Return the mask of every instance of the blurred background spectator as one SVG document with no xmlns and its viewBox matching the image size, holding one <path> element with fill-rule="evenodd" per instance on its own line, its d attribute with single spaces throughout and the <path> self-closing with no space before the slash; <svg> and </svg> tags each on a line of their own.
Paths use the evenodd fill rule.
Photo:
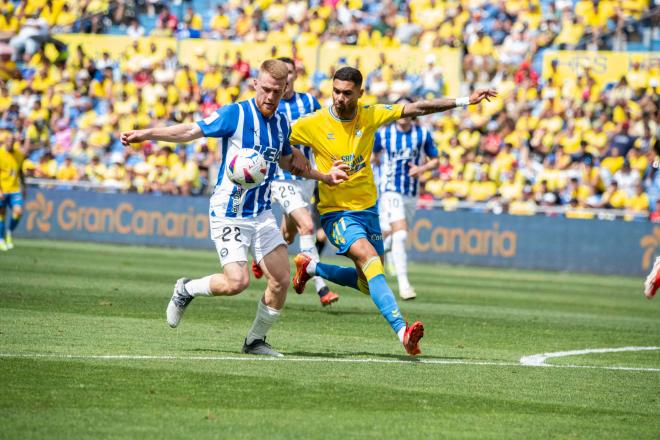
<svg viewBox="0 0 660 440">
<path fill-rule="evenodd" d="M 483 85 L 499 89 L 500 98 L 486 105 L 425 118 L 419 122 L 431 128 L 441 156 L 439 167 L 422 178 L 424 205 L 526 215 L 564 213 L 571 218 L 593 218 L 591 208 L 624 210 L 626 219 L 660 219 L 657 203 L 660 193 L 658 149 L 660 66 L 633 62 L 624 75 L 606 83 L 595 71 L 576 66 L 574 76 L 565 76 L 557 59 L 542 72 L 542 53 L 548 49 L 645 50 L 660 47 L 657 10 L 647 0 L 509 1 L 362 0 L 306 1 L 258 0 L 253 2 L 196 0 L 177 2 L 138 0 L 0 0 L 0 143 L 11 142 L 29 151 L 24 173 L 29 177 L 56 180 L 104 190 L 193 195 L 205 192 L 218 157 L 218 140 L 206 139 L 187 145 L 148 142 L 125 149 L 116 138 L 122 130 L 201 119 L 224 104 L 254 96 L 250 78 L 260 62 L 244 50 L 210 59 L 201 44 L 187 63 L 182 63 L 174 44 L 162 49 L 162 41 L 142 38 L 148 36 L 185 38 L 228 39 L 238 43 L 265 42 L 292 51 L 299 74 L 298 87 L 328 104 L 333 66 L 326 72 L 302 61 L 298 49 L 328 43 L 349 45 L 378 60 L 376 69 L 366 72 L 364 103 L 391 102 L 402 96 L 422 98 L 447 94 L 446 72 L 457 67 L 461 72 L 460 95 Z M 423 69 L 407 70 L 381 50 L 409 45 L 424 49 L 448 47 L 462 51 L 462 65 L 451 66 L 431 52 L 424 56 Z M 123 35 L 132 39 L 119 56 L 81 46 L 66 47 L 57 37 L 63 32 Z"/>
</svg>

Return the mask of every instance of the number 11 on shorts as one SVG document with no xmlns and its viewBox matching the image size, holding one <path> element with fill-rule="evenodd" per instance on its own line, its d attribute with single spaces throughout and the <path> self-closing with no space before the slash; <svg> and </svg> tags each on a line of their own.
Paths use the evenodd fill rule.
<svg viewBox="0 0 660 440">
<path fill-rule="evenodd" d="M 345 243 L 345 239 L 342 233 L 346 231 L 346 227 L 344 218 L 342 217 L 337 221 L 333 223 L 333 228 L 332 232 L 333 240 L 337 243 L 341 244 Z"/>
</svg>

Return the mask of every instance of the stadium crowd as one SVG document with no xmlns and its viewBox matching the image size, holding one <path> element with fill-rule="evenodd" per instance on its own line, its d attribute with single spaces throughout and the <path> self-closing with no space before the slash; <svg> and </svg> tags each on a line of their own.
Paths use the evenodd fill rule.
<svg viewBox="0 0 660 440">
<path fill-rule="evenodd" d="M 411 45 L 422 47 L 453 47 L 463 49 L 463 88 L 495 87 L 502 98 L 465 112 L 425 118 L 419 122 L 431 128 L 441 157 L 439 168 L 423 177 L 422 199 L 439 201 L 445 209 L 457 209 L 464 201 L 493 212 L 533 215 L 541 208 L 569 207 L 566 217 L 593 218 L 590 208 L 626 209 L 628 219 L 649 218 L 660 221 L 660 177 L 657 152 L 660 76 L 657 67 L 635 65 L 616 83 L 602 83 L 587 69 L 574 78 L 561 77 L 554 66 L 544 79 L 530 61 L 541 48 L 574 48 L 584 35 L 608 34 L 639 18 L 650 7 L 647 0 L 605 1 L 451 1 L 415 0 L 408 2 L 361 0 L 223 2 L 208 10 L 195 10 L 195 0 L 177 14 L 161 0 L 129 1 L 0 0 L 0 38 L 8 43 L 0 48 L 0 143 L 30 150 L 23 169 L 26 176 L 62 182 L 88 182 L 105 190 L 177 194 L 202 194 L 207 186 L 219 146 L 213 138 L 186 145 L 145 142 L 137 148 L 123 148 L 118 138 L 120 131 L 160 124 L 198 120 L 224 104 L 254 96 L 249 79 L 260 61 L 227 55 L 220 63 L 211 63 L 200 49 L 189 65 L 182 65 L 173 49 L 161 55 L 156 44 L 138 38 L 145 35 L 215 38 L 246 42 L 263 41 L 286 47 L 312 46 L 330 40 L 366 48 Z M 445 90 L 442 60 L 427 55 L 423 71 L 404 71 L 382 53 L 378 69 L 367 73 L 365 103 L 390 102 L 404 96 L 442 95 Z M 117 59 L 106 53 L 95 59 L 81 46 L 65 48 L 50 36 L 65 31 L 102 32 L 113 25 L 135 39 Z M 298 88 L 312 93 L 324 104 L 329 102 L 331 72 L 316 72 L 298 60 Z M 154 18 L 151 29 L 140 24 L 144 15 Z"/>
</svg>

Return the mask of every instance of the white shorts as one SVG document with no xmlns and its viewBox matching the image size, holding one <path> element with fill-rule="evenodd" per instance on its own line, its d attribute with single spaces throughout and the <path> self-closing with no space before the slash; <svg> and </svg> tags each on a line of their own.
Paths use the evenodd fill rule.
<svg viewBox="0 0 660 440">
<path fill-rule="evenodd" d="M 313 180 L 303 179 L 305 180 L 295 180 L 273 181 L 271 184 L 271 201 L 281 205 L 287 215 L 290 215 L 295 209 L 308 207 L 313 196 L 316 182 Z"/>
<path fill-rule="evenodd" d="M 396 192 L 390 192 L 389 191 L 381 194 L 379 201 L 379 212 L 380 226 L 382 231 L 386 231 L 391 230 L 391 223 L 401 220 L 405 220 L 410 225 L 414 217 L 416 206 L 416 198 L 411 196 L 405 196 Z"/>
<path fill-rule="evenodd" d="M 252 255 L 257 264 L 267 255 L 280 245 L 286 245 L 272 212 L 268 210 L 253 218 L 233 218 L 210 216 L 210 226 L 211 236 L 215 244 L 222 266 L 235 262 L 248 262 L 248 250 Z"/>
</svg>

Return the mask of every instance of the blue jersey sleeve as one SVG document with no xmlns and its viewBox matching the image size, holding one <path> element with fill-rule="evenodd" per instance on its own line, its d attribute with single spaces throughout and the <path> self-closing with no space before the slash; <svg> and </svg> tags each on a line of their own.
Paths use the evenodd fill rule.
<svg viewBox="0 0 660 440">
<path fill-rule="evenodd" d="M 428 130 L 424 130 L 425 136 L 424 144 L 423 146 L 425 154 L 430 158 L 434 158 L 438 157 L 438 151 L 436 147 L 430 132 Z"/>
<path fill-rule="evenodd" d="M 317 99 L 314 96 L 310 95 L 312 100 L 312 112 L 314 112 L 322 108 L 321 107 L 321 106 Z"/>
<path fill-rule="evenodd" d="M 292 149 L 290 141 L 291 130 L 291 126 L 288 119 L 285 114 L 283 119 L 284 123 L 283 131 L 285 136 L 283 140 L 282 147 L 281 156 L 287 156 L 292 154 Z"/>
<path fill-rule="evenodd" d="M 378 130 L 375 134 L 374 139 L 373 153 L 378 153 L 382 151 L 383 149 L 383 135 L 382 130 Z"/>
<path fill-rule="evenodd" d="M 205 137 L 210 137 L 219 138 L 232 136 L 236 130 L 239 117 L 239 109 L 237 104 L 232 104 L 221 107 L 206 118 L 197 122 Z"/>
</svg>

